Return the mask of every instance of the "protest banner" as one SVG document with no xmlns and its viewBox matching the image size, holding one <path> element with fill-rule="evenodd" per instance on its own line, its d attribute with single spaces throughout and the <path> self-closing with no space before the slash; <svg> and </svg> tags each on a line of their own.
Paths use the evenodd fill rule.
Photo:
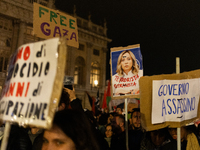
<svg viewBox="0 0 200 150">
<path fill-rule="evenodd" d="M 57 10 L 54 10 L 44 6 L 37 3 L 34 3 L 33 20 L 33 28 L 34 34 L 38 35 L 36 36 L 45 39 L 53 38 L 54 37 L 65 37 L 65 38 L 67 41 L 67 45 L 72 46 L 77 48 L 79 47 L 78 36 L 77 19 L 71 16 Z"/>
<path fill-rule="evenodd" d="M 39 127 L 46 128 L 50 128 L 53 118 L 56 109 L 59 102 L 59 100 L 63 83 L 65 66 L 66 58 L 66 40 L 63 38 L 55 38 L 33 43 L 21 45 L 18 49 L 13 55 L 11 59 L 9 64 L 8 75 L 6 80 L 1 94 L 0 105 L 0 119 L 5 121 L 12 122 L 16 122 L 20 125 L 33 125 Z"/>
<path fill-rule="evenodd" d="M 111 48 L 111 75 L 112 81 L 111 83 L 112 91 L 111 93 L 112 99 L 133 98 L 139 98 L 139 80 L 141 76 L 143 76 L 142 56 L 141 53 L 139 44 L 135 44 L 137 45 L 133 45 L 125 47 L 119 47 Z"/>
<path fill-rule="evenodd" d="M 193 71 L 177 74 L 160 75 L 148 76 L 141 77 L 139 82 L 140 86 L 140 107 L 142 124 L 144 128 L 148 131 L 155 130 L 166 127 L 177 128 L 192 122 L 197 119 L 200 115 L 199 98 L 200 90 L 199 92 L 200 84 L 200 70 Z"/>
</svg>

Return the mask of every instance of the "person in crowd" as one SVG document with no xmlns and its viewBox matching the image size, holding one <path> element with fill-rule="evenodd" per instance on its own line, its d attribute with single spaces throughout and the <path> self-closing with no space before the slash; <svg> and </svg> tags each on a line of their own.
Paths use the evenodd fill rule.
<svg viewBox="0 0 200 150">
<path fill-rule="evenodd" d="M 121 115 L 122 115 L 122 111 L 123 112 L 121 107 L 117 107 L 116 112 Z"/>
<path fill-rule="evenodd" d="M 32 143 L 32 150 L 36 150 L 41 149 L 42 143 L 43 134 L 44 130 L 40 128 L 38 128 L 34 126 L 30 126 L 30 128 L 28 132 L 29 137 Z"/>
<path fill-rule="evenodd" d="M 113 117 L 113 119 L 111 123 L 113 132 L 113 135 L 111 141 L 111 150 L 126 150 L 126 141 L 125 126 L 125 119 L 123 115 L 117 114 Z"/>
<path fill-rule="evenodd" d="M 139 94 L 139 77 L 142 76 L 142 72 L 139 72 L 139 65 L 138 65 L 134 54 L 129 50 L 122 51 L 118 58 L 117 64 L 117 68 L 116 73 L 112 78 L 113 88 L 113 95 L 115 96 L 119 95 L 132 94 Z"/>
<path fill-rule="evenodd" d="M 75 94 L 71 91 L 73 90 L 68 90 L 68 89 L 64 87 L 63 86 L 62 91 L 57 111 L 66 110 L 64 109 L 69 109 L 71 108 L 70 104 L 70 100 L 71 101 L 76 99 Z M 39 128 L 33 127 L 31 127 L 28 133 L 31 140 L 33 147 L 32 145 L 32 150 L 36 150 L 41 149 L 42 145 L 42 141 L 44 132 L 44 130 Z"/>
<path fill-rule="evenodd" d="M 54 119 L 52 128 L 49 130 L 45 130 L 43 138 L 43 143 L 42 150 L 93 150 L 99 150 L 99 147 L 96 139 L 92 130 L 91 124 L 85 115 L 79 111 L 71 109 L 70 109 L 63 110 L 56 112 Z"/>
<path fill-rule="evenodd" d="M 107 124 L 106 126 L 105 135 L 105 139 L 108 143 L 109 147 L 111 146 L 111 140 L 113 133 L 111 124 Z"/>
<path fill-rule="evenodd" d="M 98 127 L 103 136 L 105 135 L 106 126 L 108 118 L 108 114 L 104 113 L 99 117 L 99 127 Z"/>
<path fill-rule="evenodd" d="M 107 150 L 109 148 L 108 145 L 108 144 L 104 138 L 104 134 L 103 136 L 100 131 L 98 129 L 98 123 L 93 114 L 92 115 L 92 111 L 87 111 L 89 110 L 84 111 L 84 108 L 83 110 L 81 102 L 77 97 L 76 99 L 75 92 L 74 90 L 67 89 L 67 88 L 65 89 L 68 94 L 69 94 L 69 98 L 70 102 L 68 106 L 67 105 L 68 110 L 69 108 L 75 110 L 79 111 L 84 114 L 89 121 L 91 125 L 92 129 L 97 140 L 98 145 L 100 146 L 100 150 Z"/>
<path fill-rule="evenodd" d="M 129 111 L 128 114 L 128 128 L 129 130 L 132 129 L 132 121 L 131 117 L 132 111 Z"/>
<path fill-rule="evenodd" d="M 142 128 L 141 125 L 141 119 L 140 108 L 135 108 L 132 110 L 131 117 L 131 122 L 132 128 L 133 130 L 137 130 Z"/>
<path fill-rule="evenodd" d="M 163 129 L 156 130 L 147 132 L 145 133 L 141 143 L 140 150 L 161 150 L 161 146 L 162 146 L 168 143 L 169 141 L 170 143 L 169 137 L 168 130 L 167 128 L 163 128 Z"/>
<path fill-rule="evenodd" d="M 7 146 L 9 150 L 16 150 L 14 149 L 21 150 L 37 150 L 41 149 L 42 145 L 43 133 L 43 129 L 38 128 L 33 126 L 30 126 L 30 128 L 26 128 L 20 127 L 16 124 L 14 124 L 11 126 L 11 130 L 8 142 L 8 146 Z M 58 107 L 58 111 L 71 108 L 71 104 L 73 108 L 83 112 L 84 114 L 82 107 L 80 103 L 80 100 L 75 97 L 75 95 L 74 91 L 70 90 L 67 89 L 63 87 L 60 100 Z"/>
<path fill-rule="evenodd" d="M 132 150 L 139 150 L 140 148 L 140 144 L 142 140 L 144 133 L 144 132 L 141 125 L 141 119 L 140 108 L 134 108 L 131 115 L 131 130 L 130 128 L 128 132 L 129 140 L 129 149 Z"/>
<path fill-rule="evenodd" d="M 192 128 L 189 126 L 182 126 L 181 129 L 181 150 L 200 150 L 200 148 L 199 143 L 195 134 L 190 130 Z M 169 133 L 171 137 L 171 142 L 167 143 L 166 145 L 162 146 L 162 150 L 177 150 L 177 128 L 168 128 Z"/>
<path fill-rule="evenodd" d="M 109 118 L 108 116 L 107 124 L 111 124 L 111 122 L 113 118 L 116 114 L 116 112 L 113 112 L 109 113 Z"/>
<path fill-rule="evenodd" d="M 31 150 L 32 148 L 32 144 L 27 132 L 28 129 L 22 128 L 24 127 L 20 127 L 16 124 L 13 124 L 11 127 L 10 133 L 8 141 L 7 150 Z"/>
<path fill-rule="evenodd" d="M 91 128 L 92 131 L 96 140 L 97 140 L 97 146 L 99 146 L 100 150 L 107 150 L 109 148 L 108 145 L 108 144 L 104 138 L 104 137 L 97 128 L 97 122 L 92 113 L 90 113 L 92 112 L 87 110 L 85 111 L 83 110 L 81 102 L 75 95 L 75 91 L 73 90 L 68 89 L 63 87 L 64 91 L 62 91 L 62 95 L 61 96 L 59 105 L 58 110 L 64 111 L 65 110 L 71 109 L 79 112 L 84 115 L 87 120 L 89 121 Z M 66 119 L 68 118 L 66 117 L 65 117 Z M 59 107 L 62 106 L 61 108 Z M 66 101 L 68 102 L 65 102 Z"/>
</svg>

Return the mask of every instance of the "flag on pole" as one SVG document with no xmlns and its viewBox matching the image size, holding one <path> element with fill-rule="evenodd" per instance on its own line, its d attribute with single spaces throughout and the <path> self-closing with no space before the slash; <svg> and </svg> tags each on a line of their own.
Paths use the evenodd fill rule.
<svg viewBox="0 0 200 150">
<path fill-rule="evenodd" d="M 98 88 L 97 95 L 95 103 L 95 115 L 99 112 L 100 106 L 100 101 L 99 94 L 99 90 Z"/>
<path fill-rule="evenodd" d="M 85 91 L 88 97 L 90 104 L 91 105 L 93 114 L 95 115 L 95 101 L 96 101 L 94 97 L 91 97 L 89 93 L 86 91 Z"/>
<path fill-rule="evenodd" d="M 107 108 L 107 99 L 106 101 L 107 97 L 107 92 L 105 88 L 103 101 L 102 108 L 104 108 L 102 109 Z"/>
<path fill-rule="evenodd" d="M 110 85 L 110 79 L 108 82 L 107 95 L 106 99 L 108 108 L 109 108 L 109 104 L 111 100 L 111 96 Z M 109 109 L 109 111 L 110 111 L 110 110 Z"/>
<path fill-rule="evenodd" d="M 87 91 L 85 91 L 88 97 L 91 108 L 93 104 L 93 102 L 92 98 Z"/>
</svg>

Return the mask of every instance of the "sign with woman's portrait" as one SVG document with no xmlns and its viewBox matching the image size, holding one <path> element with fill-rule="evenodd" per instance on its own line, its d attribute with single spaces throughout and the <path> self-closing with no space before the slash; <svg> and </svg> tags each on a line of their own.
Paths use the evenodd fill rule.
<svg viewBox="0 0 200 150">
<path fill-rule="evenodd" d="M 112 94 L 111 94 L 113 99 L 125 98 L 130 97 L 135 98 L 139 98 L 139 80 L 142 75 L 143 77 L 142 53 L 141 55 L 141 53 L 139 44 L 135 44 L 137 45 L 133 45 L 125 47 L 121 47 L 111 48 L 111 68 L 112 88 Z"/>
</svg>

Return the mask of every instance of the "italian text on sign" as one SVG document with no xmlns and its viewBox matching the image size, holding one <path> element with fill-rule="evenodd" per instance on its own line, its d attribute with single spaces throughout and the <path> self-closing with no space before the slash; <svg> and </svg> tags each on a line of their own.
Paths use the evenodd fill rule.
<svg viewBox="0 0 200 150">
<path fill-rule="evenodd" d="M 139 93 L 140 95 L 139 88 L 139 80 L 143 75 L 142 55 L 141 52 L 139 43 L 135 45 L 131 45 L 126 47 L 117 47 L 111 48 L 111 64 L 112 92 L 111 97 L 112 95 L 112 99 L 131 98 L 139 98 Z"/>
<path fill-rule="evenodd" d="M 197 117 L 197 114 L 199 102 L 199 87 L 200 79 L 198 78 L 196 79 L 172 80 L 153 80 L 153 84 L 152 97 L 153 95 L 152 102 L 152 124 L 162 123 L 167 121 L 174 122 L 180 122 L 184 120 L 188 120 Z"/>
<path fill-rule="evenodd" d="M 17 122 L 20 124 L 26 124 L 38 126 L 46 128 L 52 119 L 49 115 L 49 111 L 51 98 L 52 94 L 54 91 L 53 89 L 55 82 L 54 82 L 57 74 L 58 58 L 59 58 L 58 49 L 59 38 L 52 38 L 44 41 L 22 45 L 16 52 L 11 59 L 9 66 L 8 75 L 4 86 L 2 91 L 0 103 L 0 119 L 7 121 L 12 121 Z"/>
</svg>

